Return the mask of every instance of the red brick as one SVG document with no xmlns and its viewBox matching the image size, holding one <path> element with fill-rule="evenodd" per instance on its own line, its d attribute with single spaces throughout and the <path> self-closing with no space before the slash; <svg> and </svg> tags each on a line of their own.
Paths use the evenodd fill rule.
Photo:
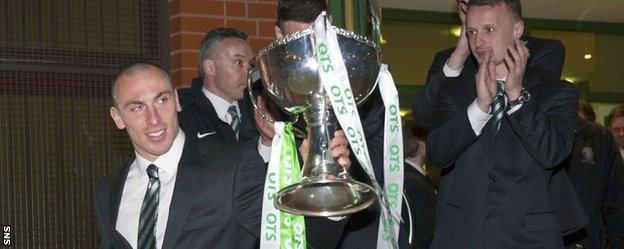
<svg viewBox="0 0 624 249">
<path fill-rule="evenodd" d="M 225 7 L 225 15 L 229 17 L 247 17 L 247 4 L 242 2 L 231 2 L 227 1 Z"/>
<path fill-rule="evenodd" d="M 248 3 L 247 7 L 248 11 L 248 17 L 253 18 L 258 18 L 271 19 L 276 20 L 276 5 L 272 3 Z"/>
<path fill-rule="evenodd" d="M 213 29 L 219 27 L 225 26 L 225 20 L 220 18 L 201 17 L 178 16 L 170 20 L 170 34 L 174 34 L 181 31 L 192 32 L 200 32 L 204 34 Z"/>
<path fill-rule="evenodd" d="M 181 69 L 183 70 L 178 70 L 171 73 L 171 76 L 174 87 L 178 88 L 189 87 L 191 82 L 193 78 L 197 77 L 199 75 L 196 69 Z"/>
<path fill-rule="evenodd" d="M 180 1 L 178 0 L 173 0 L 168 3 L 168 7 L 169 15 L 170 16 L 176 15 L 180 13 Z"/>
<path fill-rule="evenodd" d="M 274 37 L 275 35 L 274 27 L 275 23 L 274 21 L 259 21 L 258 24 L 258 36 L 263 37 Z"/>
<path fill-rule="evenodd" d="M 250 46 L 252 47 L 252 51 L 256 54 L 263 48 L 271 43 L 274 39 L 255 38 L 250 38 L 252 39 L 249 39 Z"/>
<path fill-rule="evenodd" d="M 255 36 L 257 35 L 256 22 L 251 20 L 228 19 L 226 22 L 226 26 L 240 30 L 244 32 L 249 36 Z"/>
<path fill-rule="evenodd" d="M 175 51 L 181 49 L 191 49 L 198 50 L 201 42 L 205 35 L 201 34 L 193 34 L 179 33 L 169 38 L 171 39 L 170 40 L 170 51 Z"/>
<path fill-rule="evenodd" d="M 183 68 L 192 68 L 197 67 L 198 63 L 197 61 L 198 59 L 198 52 L 188 52 L 184 51 L 186 52 L 180 52 L 170 56 L 170 60 L 171 66 L 172 69 Z"/>
<path fill-rule="evenodd" d="M 212 0 L 208 1 L 204 0 L 181 0 L 180 5 L 180 9 L 181 13 L 201 14 L 214 15 L 224 15 L 225 11 L 225 3 L 222 1 L 216 1 Z"/>
</svg>

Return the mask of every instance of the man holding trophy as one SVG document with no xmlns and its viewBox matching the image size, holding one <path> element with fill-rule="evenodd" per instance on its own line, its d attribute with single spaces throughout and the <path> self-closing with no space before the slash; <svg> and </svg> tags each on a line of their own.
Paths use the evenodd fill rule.
<svg viewBox="0 0 624 249">
<path fill-rule="evenodd" d="M 381 206 L 375 205 L 368 207 L 375 201 L 372 192 L 384 195 L 382 188 L 396 191 L 402 188 L 402 175 L 393 174 L 399 167 L 384 171 L 383 167 L 397 166 L 390 161 L 390 152 L 398 152 L 402 147 L 387 140 L 400 130 L 400 118 L 398 111 L 398 103 L 385 105 L 382 96 L 392 96 L 391 92 L 383 94 L 380 89 L 394 89 L 389 74 L 385 68 L 379 78 L 387 84 L 376 88 L 377 78 L 380 68 L 380 52 L 377 45 L 365 38 L 332 26 L 316 15 L 327 9 L 325 1 L 282 0 L 278 2 L 278 20 L 275 29 L 277 38 L 282 38 L 263 49 L 256 58 L 265 89 L 270 97 L 290 115 L 296 115 L 298 108 L 307 110 L 304 116 L 308 126 L 308 136 L 311 147 L 303 168 L 304 180 L 278 192 L 275 205 L 280 209 L 288 212 L 310 216 L 332 216 L 364 211 L 352 214 L 344 234 L 340 234 L 340 244 L 326 244 L 326 248 L 388 248 L 397 247 L 398 227 L 388 234 L 389 224 L 379 223 L 381 215 L 386 223 L 393 220 L 391 212 L 400 213 L 398 209 L 388 210 L 389 200 L 395 207 L 402 194 L 394 192 L 390 199 L 380 198 Z M 323 155 L 323 146 L 328 136 L 337 126 L 334 115 L 341 121 L 340 112 L 356 113 L 346 122 L 340 122 L 341 127 L 350 139 L 353 155 L 352 160 L 358 162 L 350 171 L 358 182 L 336 168 L 327 155 Z M 334 58 L 330 55 L 328 47 L 315 47 L 311 44 L 322 44 L 318 38 L 326 32 L 325 28 L 337 33 Z M 339 63 L 344 61 L 345 70 L 336 74 L 342 74 L 343 79 L 330 74 L 323 77 L 323 71 L 339 67 Z M 344 81 L 350 88 L 327 87 L 326 78 L 331 82 Z M 256 125 L 265 122 L 260 114 L 256 114 Z M 351 98 L 352 104 L 344 105 L 343 100 Z M 357 109 L 363 114 L 362 119 L 357 115 Z M 337 58 L 335 54 L 341 54 L 343 58 Z M 384 187 L 384 179 L 390 179 Z M 348 93 L 341 96 L 342 89 Z M 384 144 L 393 149 L 384 149 Z M 349 125 L 357 123 L 359 128 Z M 334 112 L 326 111 L 333 107 Z M 392 126 L 392 121 L 399 122 Z M 331 181 L 337 177 L 341 180 Z"/>
</svg>

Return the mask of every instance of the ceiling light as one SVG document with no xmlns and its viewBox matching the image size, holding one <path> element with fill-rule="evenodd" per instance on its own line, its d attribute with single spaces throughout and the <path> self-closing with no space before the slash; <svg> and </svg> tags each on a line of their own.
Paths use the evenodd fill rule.
<svg viewBox="0 0 624 249">
<path fill-rule="evenodd" d="M 564 80 L 571 82 L 571 83 L 575 83 L 577 80 L 577 78 L 575 77 L 564 76 Z"/>
<path fill-rule="evenodd" d="M 584 59 L 588 60 L 592 58 L 592 54 L 585 54 L 584 57 Z"/>
<path fill-rule="evenodd" d="M 459 26 L 451 28 L 450 32 L 453 36 L 458 37 L 461 35 L 461 28 L 462 27 Z"/>
</svg>

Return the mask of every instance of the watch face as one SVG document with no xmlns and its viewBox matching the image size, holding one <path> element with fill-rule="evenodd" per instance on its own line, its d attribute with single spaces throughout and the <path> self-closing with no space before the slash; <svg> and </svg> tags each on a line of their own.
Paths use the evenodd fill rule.
<svg viewBox="0 0 624 249">
<path fill-rule="evenodd" d="M 519 100 L 524 103 L 529 101 L 530 99 L 530 93 L 528 91 L 524 90 L 523 89 L 520 93 Z"/>
</svg>

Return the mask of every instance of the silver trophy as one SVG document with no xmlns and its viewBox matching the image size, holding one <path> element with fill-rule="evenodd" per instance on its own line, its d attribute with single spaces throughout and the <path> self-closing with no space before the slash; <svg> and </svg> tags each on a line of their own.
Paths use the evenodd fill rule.
<svg viewBox="0 0 624 249">
<path fill-rule="evenodd" d="M 307 216 L 339 216 L 357 212 L 371 205 L 376 199 L 373 188 L 366 184 L 353 180 L 341 166 L 337 164 L 331 155 L 329 145 L 337 126 L 337 121 L 328 98 L 320 80 L 315 50 L 314 32 L 311 27 L 276 41 L 261 50 L 255 60 L 265 90 L 281 109 L 293 117 L 298 117 L 293 111 L 305 108 L 303 115 L 307 126 L 307 137 L 310 143 L 302 171 L 304 177 L 300 182 L 281 189 L 276 196 L 274 205 L 282 211 Z M 371 94 L 375 87 L 381 61 L 381 53 L 378 45 L 364 37 L 332 26 L 338 34 L 338 39 L 355 101 L 359 105 Z M 251 71 L 248 89 L 251 89 Z M 266 119 L 272 121 L 269 117 L 260 113 Z"/>
</svg>

